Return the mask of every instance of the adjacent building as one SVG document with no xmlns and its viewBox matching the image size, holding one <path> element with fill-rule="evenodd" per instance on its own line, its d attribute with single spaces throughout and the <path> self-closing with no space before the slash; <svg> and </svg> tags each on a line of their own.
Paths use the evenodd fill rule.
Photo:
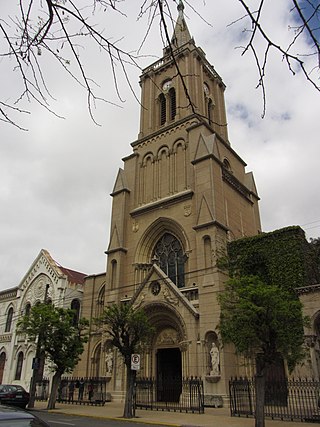
<svg viewBox="0 0 320 427">
<path fill-rule="evenodd" d="M 24 335 L 17 333 L 16 327 L 19 317 L 28 313 L 35 304 L 46 301 L 58 307 L 73 308 L 80 315 L 85 274 L 65 268 L 52 259 L 48 251 L 42 249 L 17 287 L 0 292 L 0 313 L 2 321 L 0 327 L 0 383 L 19 384 L 29 389 L 32 372 L 33 358 L 35 357 L 36 343 L 26 339 Z M 52 374 L 51 370 L 43 360 L 41 367 L 41 374 L 49 379 Z"/>
</svg>

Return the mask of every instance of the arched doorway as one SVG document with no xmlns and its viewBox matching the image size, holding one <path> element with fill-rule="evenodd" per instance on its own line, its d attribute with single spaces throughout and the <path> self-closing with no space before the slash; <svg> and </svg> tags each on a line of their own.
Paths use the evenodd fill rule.
<svg viewBox="0 0 320 427">
<path fill-rule="evenodd" d="M 182 363 L 181 352 L 179 348 L 162 348 L 157 350 L 156 356 L 157 380 L 157 401 L 162 402 L 179 402 L 180 397 L 182 390 Z"/>
<path fill-rule="evenodd" d="M 3 374 L 6 360 L 6 356 L 5 352 L 2 352 L 0 356 L 0 384 L 2 384 Z"/>
<path fill-rule="evenodd" d="M 143 375 L 156 379 L 156 399 L 161 402 L 179 402 L 180 397 L 182 390 L 182 380 L 186 373 L 186 355 L 187 347 L 183 344 L 187 342 L 186 326 L 184 320 L 178 311 L 164 302 L 159 301 L 146 305 L 144 309 L 155 331 L 151 345 L 152 350 L 145 354 L 144 367 L 144 371 Z"/>
</svg>

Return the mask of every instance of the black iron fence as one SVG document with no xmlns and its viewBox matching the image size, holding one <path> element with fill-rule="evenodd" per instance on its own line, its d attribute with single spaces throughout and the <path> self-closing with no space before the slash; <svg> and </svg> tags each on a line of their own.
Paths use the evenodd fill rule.
<svg viewBox="0 0 320 427">
<path fill-rule="evenodd" d="M 204 413 L 203 381 L 199 378 L 191 378 L 176 380 L 159 381 L 149 378 L 137 379 L 135 387 L 135 408 L 144 409 L 168 411 L 190 412 Z"/>
<path fill-rule="evenodd" d="M 99 377 L 80 378 L 70 377 L 62 377 L 60 385 L 58 392 L 57 401 L 65 403 L 76 404 L 104 405 L 106 401 L 106 379 Z"/>
<path fill-rule="evenodd" d="M 273 419 L 290 420 L 309 422 L 320 422 L 320 382 L 312 379 L 289 379 L 284 381 L 278 381 L 267 382 L 265 388 L 265 416 Z M 255 415 L 255 383 L 254 379 L 244 378 L 232 378 L 229 382 L 230 404 L 231 416 L 245 416 L 247 417 Z"/>
<path fill-rule="evenodd" d="M 45 401 L 48 399 L 49 393 L 49 380 L 48 378 L 44 378 L 40 381 L 37 381 L 36 384 L 35 399 L 38 401 Z"/>
</svg>

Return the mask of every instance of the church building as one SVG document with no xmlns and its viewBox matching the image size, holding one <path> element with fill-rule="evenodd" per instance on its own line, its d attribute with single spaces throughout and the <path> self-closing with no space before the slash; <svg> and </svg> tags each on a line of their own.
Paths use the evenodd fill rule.
<svg viewBox="0 0 320 427">
<path fill-rule="evenodd" d="M 144 69 L 140 78 L 141 98 L 140 129 L 137 140 L 131 143 L 131 152 L 123 160 L 123 167 L 118 172 L 111 196 L 113 200 L 106 274 L 89 276 L 84 287 L 82 317 L 93 318 L 102 313 L 104 307 L 114 303 L 130 303 L 145 310 L 155 331 L 152 343 L 141 357 L 141 368 L 138 375 L 142 377 L 152 377 L 162 381 L 199 375 L 204 381 L 204 391 L 207 402 L 215 396 L 225 397 L 228 392 L 228 379 L 243 372 L 231 347 L 222 345 L 217 328 L 220 314 L 217 297 L 228 277 L 217 265 L 217 260 L 225 254 L 228 241 L 242 237 L 256 235 L 261 231 L 258 203 L 259 199 L 252 172 L 246 172 L 246 164 L 234 150 L 229 140 L 224 94 L 225 85 L 213 66 L 209 63 L 203 50 L 197 47 L 184 19 L 184 7 L 181 1 L 178 7 L 178 16 L 171 42 L 164 48 L 162 58 Z M 106 337 L 92 323 L 89 341 L 75 374 L 82 377 L 107 376 L 107 388 L 113 399 L 122 398 L 126 389 L 123 361 Z"/>
<path fill-rule="evenodd" d="M 141 93 L 140 131 L 137 140 L 131 143 L 131 153 L 123 159 L 124 164 L 118 173 L 111 196 L 113 200 L 106 274 L 90 276 L 86 279 L 82 315 L 90 319 L 102 313 L 104 306 L 115 303 L 130 303 L 145 310 L 155 330 L 151 347 L 142 355 L 139 375 L 160 380 L 197 376 L 204 378 L 205 394 L 210 401 L 210 396 L 226 396 L 229 377 L 240 373 L 234 354 L 227 346 L 222 348 L 217 328 L 220 313 L 216 295 L 222 290 L 228 276 L 217 267 L 217 259 L 225 254 L 227 242 L 241 237 L 255 235 L 261 231 L 257 192 L 252 173 L 245 170 L 246 164 L 234 150 L 229 141 L 224 95 L 225 85 L 213 66 L 209 63 L 203 50 L 197 46 L 191 36 L 184 17 L 184 7 L 181 1 L 178 7 L 178 16 L 171 42 L 163 51 L 163 57 L 143 70 L 140 80 Z M 108 390 L 114 399 L 123 397 L 125 389 L 125 374 L 122 359 L 92 323 L 90 327 L 90 338 L 77 371 L 78 376 L 107 376 Z"/>
</svg>

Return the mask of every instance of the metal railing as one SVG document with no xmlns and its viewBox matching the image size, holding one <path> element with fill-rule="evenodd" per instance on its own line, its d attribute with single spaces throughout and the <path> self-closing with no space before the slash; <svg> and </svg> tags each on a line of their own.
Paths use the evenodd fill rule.
<svg viewBox="0 0 320 427">
<path fill-rule="evenodd" d="M 37 381 L 36 384 L 35 396 L 35 400 L 40 401 L 45 401 L 48 399 L 49 393 L 49 380 L 48 378 L 44 378 L 40 381 Z"/>
<path fill-rule="evenodd" d="M 162 382 L 155 379 L 147 378 L 137 379 L 135 386 L 135 408 L 144 409 L 181 412 L 204 413 L 203 383 L 201 379 L 192 377 L 179 380 L 167 380 Z"/>
<path fill-rule="evenodd" d="M 277 381 L 267 382 L 265 388 L 265 416 L 274 419 L 309 422 L 320 422 L 320 381 L 311 379 L 288 379 L 284 381 Z M 230 406 L 231 416 L 245 416 L 247 417 L 255 415 L 255 383 L 254 379 L 244 378 L 232 378 L 229 382 Z"/>
<path fill-rule="evenodd" d="M 79 404 L 100 405 L 104 405 L 106 401 L 106 379 L 99 377 L 85 377 L 87 378 L 79 377 L 62 377 L 60 385 L 58 392 L 57 401 L 60 402 L 72 404 Z"/>
</svg>

